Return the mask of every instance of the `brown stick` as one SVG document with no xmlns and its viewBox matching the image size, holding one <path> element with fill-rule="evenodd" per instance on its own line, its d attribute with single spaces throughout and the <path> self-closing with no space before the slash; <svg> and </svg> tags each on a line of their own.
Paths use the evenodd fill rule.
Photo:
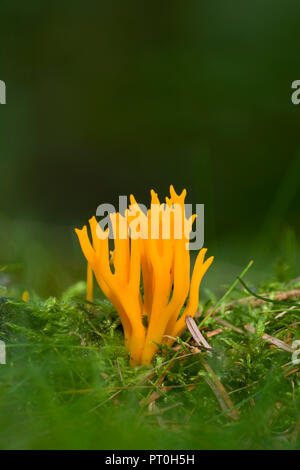
<svg viewBox="0 0 300 470">
<path fill-rule="evenodd" d="M 279 348 L 284 350 L 290 353 L 293 353 L 294 351 L 291 347 L 284 342 L 278 339 L 273 336 L 269 335 L 265 333 L 265 334 L 262 335 L 262 339 L 265 341 L 270 343 L 278 347 Z M 255 328 L 251 325 L 247 325 L 247 324 L 243 326 L 246 330 L 253 334 L 255 333 Z"/>
<path fill-rule="evenodd" d="M 239 419 L 239 411 L 234 408 L 234 404 L 228 394 L 228 393 L 223 385 L 214 372 L 204 359 L 200 357 L 200 360 L 207 372 L 209 373 L 210 377 L 205 379 L 207 383 L 215 395 L 218 401 L 223 412 L 230 418 L 235 421 Z"/>
<path fill-rule="evenodd" d="M 234 420 L 239 419 L 239 414 L 238 410 L 234 408 L 234 405 L 227 392 L 225 388 L 215 373 L 205 360 L 200 356 L 200 360 L 202 364 L 208 373 L 210 377 L 205 378 L 207 383 L 215 395 L 220 405 L 223 412 L 229 417 Z M 186 322 L 187 326 L 194 339 L 199 345 L 203 345 L 207 350 L 211 350 L 211 347 L 202 334 L 193 318 L 190 316 L 186 316 Z M 195 352 L 196 350 L 199 348 L 195 348 Z"/>
<path fill-rule="evenodd" d="M 225 306 L 225 310 L 235 307 L 239 305 L 246 305 L 249 303 L 254 308 L 261 305 L 268 303 L 268 302 L 257 298 L 254 296 L 251 296 L 238 299 L 229 303 Z M 283 301 L 287 301 L 295 297 L 300 299 L 300 288 L 295 289 L 288 291 L 278 291 L 273 298 L 269 300 Z M 221 307 L 219 307 L 214 311 L 213 316 L 217 314 L 217 313 L 221 311 Z M 195 316 L 196 318 L 200 316 L 202 312 L 199 310 Z M 265 293 L 263 294 L 259 294 L 263 297 L 268 297 L 269 293 Z M 213 308 L 212 306 L 206 313 L 207 316 Z"/>
</svg>

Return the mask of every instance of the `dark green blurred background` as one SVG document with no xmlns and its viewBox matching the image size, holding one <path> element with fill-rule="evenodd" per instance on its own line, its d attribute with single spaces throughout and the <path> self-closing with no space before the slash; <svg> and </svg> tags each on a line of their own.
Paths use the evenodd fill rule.
<svg viewBox="0 0 300 470">
<path fill-rule="evenodd" d="M 297 275 L 300 186 L 300 108 L 291 103 L 291 82 L 299 78 L 300 0 L 258 0 L 124 1 L 23 1 L 2 0 L 0 4 L 0 77 L 7 85 L 7 104 L 0 106 L 1 133 L 0 236 L 0 264 L 21 262 L 22 268 L 0 280 L 2 284 L 18 280 L 23 287 L 43 295 L 56 294 L 73 282 L 83 278 L 85 266 L 72 227 L 84 224 L 101 202 L 117 203 L 118 195 L 134 193 L 141 202 L 147 203 L 150 188 L 154 188 L 164 195 L 172 182 L 178 190 L 187 187 L 188 202 L 205 203 L 205 244 L 217 259 L 204 286 L 214 288 L 231 281 L 254 256 L 257 275 L 264 276 L 287 264 L 287 278 Z"/>
</svg>

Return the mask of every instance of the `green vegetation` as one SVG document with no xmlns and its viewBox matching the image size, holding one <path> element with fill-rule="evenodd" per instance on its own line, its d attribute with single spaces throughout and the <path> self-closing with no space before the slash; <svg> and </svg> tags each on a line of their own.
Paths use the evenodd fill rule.
<svg viewBox="0 0 300 470">
<path fill-rule="evenodd" d="M 202 322 L 201 330 L 214 352 L 194 350 L 191 346 L 195 344 L 187 330 L 173 348 L 165 348 L 156 356 L 152 367 L 131 368 L 128 364 L 128 355 L 123 345 L 123 337 L 119 319 L 112 305 L 107 300 L 98 300 L 92 305 L 85 302 L 85 283 L 79 282 L 57 298 L 51 297 L 45 301 L 31 294 L 29 304 L 21 301 L 21 292 L 4 290 L 0 303 L 0 339 L 6 342 L 7 365 L 0 365 L 0 413 L 1 417 L 0 444 L 1 449 L 181 449 L 300 449 L 300 395 L 298 366 L 291 363 L 292 353 L 261 338 L 265 333 L 283 341 L 288 350 L 295 339 L 300 338 L 299 308 L 288 304 L 269 302 L 265 303 L 256 298 L 252 298 L 239 282 L 219 304 L 219 309 L 206 321 Z M 300 288 L 300 280 L 280 282 L 285 267 L 276 266 L 276 279 L 263 283 L 255 293 L 273 299 L 278 298 L 278 293 Z M 210 299 L 201 304 L 202 313 L 201 320 L 216 303 L 214 295 L 209 293 Z M 295 294 L 287 301 L 297 303 Z M 234 328 L 224 325 L 223 321 L 230 323 Z M 240 298 L 249 299 L 241 303 Z M 212 331 L 218 333 L 210 337 Z"/>
</svg>

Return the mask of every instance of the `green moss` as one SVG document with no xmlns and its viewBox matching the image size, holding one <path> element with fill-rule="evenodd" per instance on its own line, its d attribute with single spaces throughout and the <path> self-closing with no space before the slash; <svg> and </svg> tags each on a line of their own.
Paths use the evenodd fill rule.
<svg viewBox="0 0 300 470">
<path fill-rule="evenodd" d="M 299 337 L 299 308 L 290 309 L 280 319 L 274 317 L 285 308 L 271 302 L 252 307 L 249 303 L 228 306 L 231 301 L 247 294 L 238 286 L 221 302 L 218 317 L 240 329 L 246 334 L 241 334 L 216 322 L 213 315 L 203 326 L 203 333 L 221 327 L 223 332 L 208 339 L 216 353 L 191 354 L 184 342 L 192 342 L 189 333 L 185 332 L 179 343 L 181 350 L 176 352 L 171 348 L 161 348 L 151 367 L 129 368 L 128 354 L 123 344 L 123 334 L 118 316 L 111 304 L 106 300 L 88 304 L 84 300 L 85 283 L 79 283 L 70 288 L 58 299 L 53 297 L 43 300 L 33 296 L 28 305 L 11 297 L 9 290 L 0 302 L 0 339 L 5 341 L 7 350 L 7 365 L 0 365 L 0 411 L 1 417 L 0 448 L 43 449 L 57 448 L 80 449 L 108 448 L 119 449 L 151 448 L 156 449 L 275 449 L 300 448 L 299 422 L 300 410 L 299 372 L 293 372 L 294 364 L 283 366 L 291 362 L 291 354 L 263 341 L 262 335 L 266 333 L 289 343 Z M 239 420 L 231 420 L 221 407 L 209 384 L 210 375 L 203 366 L 203 358 L 211 367 L 226 389 L 239 415 Z M 278 290 L 289 290 L 298 286 L 297 282 L 287 284 L 272 280 L 257 290 L 271 295 Z M 245 324 L 253 325 L 256 333 L 252 334 L 244 329 Z M 207 302 L 201 306 L 207 311 L 211 304 Z M 184 361 L 178 358 L 185 353 Z"/>
</svg>

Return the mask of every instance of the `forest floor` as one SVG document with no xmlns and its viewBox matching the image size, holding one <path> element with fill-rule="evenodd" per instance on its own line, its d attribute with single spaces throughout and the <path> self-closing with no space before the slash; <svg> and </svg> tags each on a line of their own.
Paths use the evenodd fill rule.
<svg viewBox="0 0 300 470">
<path fill-rule="evenodd" d="M 199 317 L 195 320 L 210 349 L 197 344 L 188 329 L 170 348 L 164 347 L 159 350 L 151 367 L 130 367 L 127 352 L 123 343 L 123 333 L 117 313 L 108 300 L 97 300 L 92 304 L 85 302 L 85 282 L 80 282 L 70 288 L 58 298 L 51 297 L 45 300 L 32 294 L 26 303 L 8 289 L 0 299 L 0 339 L 6 344 L 6 364 L 0 364 L 0 449 L 300 449 L 300 366 L 297 362 L 296 340 L 300 338 L 299 304 L 300 292 L 300 279 L 285 283 L 272 280 L 250 287 L 252 294 L 235 278 L 233 282 L 219 301 L 211 292 L 209 300 L 199 305 Z"/>
</svg>

